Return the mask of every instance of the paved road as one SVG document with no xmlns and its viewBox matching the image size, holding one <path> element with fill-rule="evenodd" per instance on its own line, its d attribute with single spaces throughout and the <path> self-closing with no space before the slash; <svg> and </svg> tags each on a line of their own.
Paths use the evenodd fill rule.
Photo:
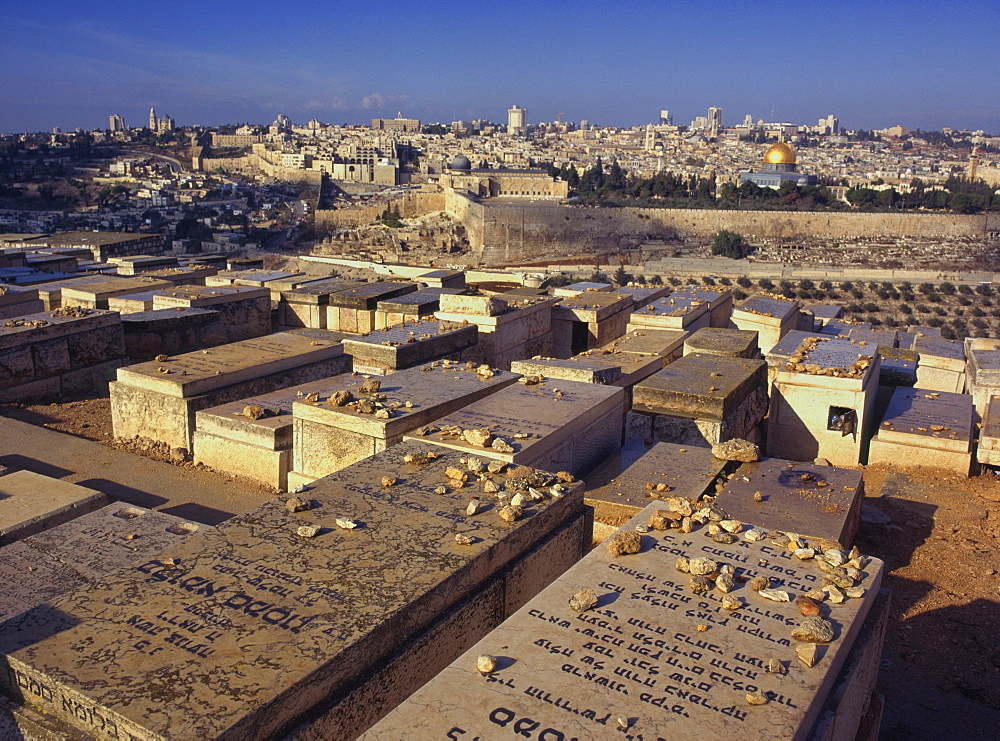
<svg viewBox="0 0 1000 741">
<path fill-rule="evenodd" d="M 0 417 L 0 465 L 16 470 L 27 470 L 101 491 L 114 500 L 161 511 L 208 525 L 216 525 L 235 514 L 252 509 L 275 495 L 264 488 L 231 481 L 225 476 L 195 467 L 180 467 L 131 454 L 84 439 L 10 418 Z"/>
</svg>

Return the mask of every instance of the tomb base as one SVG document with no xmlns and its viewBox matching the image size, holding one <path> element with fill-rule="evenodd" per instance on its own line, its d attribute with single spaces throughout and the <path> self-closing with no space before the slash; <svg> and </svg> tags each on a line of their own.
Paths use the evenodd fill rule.
<svg viewBox="0 0 1000 741">
<path fill-rule="evenodd" d="M 193 437 L 194 462 L 205 465 L 221 471 L 232 472 L 262 482 L 276 489 L 284 491 L 287 486 L 287 476 L 291 461 L 291 450 L 270 450 L 266 448 L 195 430 Z"/>
<path fill-rule="evenodd" d="M 757 388 L 726 418 L 718 420 L 662 414 L 655 414 L 634 410 L 628 412 L 626 418 L 626 439 L 652 439 L 653 441 L 705 447 L 736 438 L 760 442 L 760 425 L 768 409 L 768 397 L 763 389 Z"/>
<path fill-rule="evenodd" d="M 969 452 L 951 451 L 906 444 L 901 442 L 882 440 L 878 435 L 870 440 L 868 456 L 868 465 L 888 465 L 897 470 L 910 470 L 937 469 L 967 477 L 972 473 L 973 455 Z"/>
</svg>

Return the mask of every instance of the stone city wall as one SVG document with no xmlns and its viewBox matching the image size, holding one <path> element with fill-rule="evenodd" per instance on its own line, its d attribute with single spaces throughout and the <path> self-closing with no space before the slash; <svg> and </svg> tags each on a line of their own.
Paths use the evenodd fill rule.
<svg viewBox="0 0 1000 741">
<path fill-rule="evenodd" d="M 649 238 L 669 238 L 689 236 L 711 237 L 721 229 L 729 229 L 754 238 L 793 239 L 802 236 L 838 238 L 856 238 L 885 236 L 944 237 L 985 237 L 988 231 L 997 229 L 1000 218 L 993 215 L 738 211 L 684 209 L 578 207 L 543 203 L 520 204 L 479 202 L 452 191 L 447 194 L 447 212 L 466 226 L 474 253 L 484 262 L 507 262 L 544 255 L 615 251 L 636 246 Z"/>
<path fill-rule="evenodd" d="M 367 225 L 377 221 L 387 206 L 394 209 L 398 207 L 401 216 L 408 218 L 446 209 L 444 192 L 426 192 L 420 191 L 381 202 L 377 205 L 321 210 L 315 211 L 315 224 L 347 228 Z"/>
</svg>

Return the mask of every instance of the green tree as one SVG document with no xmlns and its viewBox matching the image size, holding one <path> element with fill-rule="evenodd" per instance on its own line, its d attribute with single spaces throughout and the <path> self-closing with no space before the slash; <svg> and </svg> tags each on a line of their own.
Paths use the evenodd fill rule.
<svg viewBox="0 0 1000 741">
<path fill-rule="evenodd" d="M 737 285 L 743 288 L 749 288 L 752 284 L 751 280 L 744 276 L 739 276 L 736 281 Z"/>
<path fill-rule="evenodd" d="M 613 276 L 613 282 L 619 286 L 624 286 L 631 281 L 631 277 L 625 270 L 623 265 L 619 265 Z"/>
<path fill-rule="evenodd" d="M 713 255 L 719 255 L 735 259 L 741 259 L 747 256 L 750 251 L 750 247 L 745 242 L 741 234 L 729 230 L 723 229 L 718 232 L 713 241 L 711 251 Z"/>
</svg>

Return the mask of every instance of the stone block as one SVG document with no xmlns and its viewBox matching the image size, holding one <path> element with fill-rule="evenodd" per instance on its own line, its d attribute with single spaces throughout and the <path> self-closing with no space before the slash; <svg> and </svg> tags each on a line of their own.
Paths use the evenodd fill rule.
<svg viewBox="0 0 1000 741">
<path fill-rule="evenodd" d="M 710 327 L 697 330 L 686 339 L 684 345 L 684 355 L 695 353 L 706 355 L 718 355 L 742 358 L 759 358 L 759 351 L 756 332 L 725 328 Z"/>
<path fill-rule="evenodd" d="M 879 383 L 884 386 L 898 387 L 903 386 L 911 387 L 916 385 L 917 377 L 918 355 L 915 351 L 899 348 L 894 348 L 878 345 L 878 351 L 881 358 Z"/>
<path fill-rule="evenodd" d="M 931 337 L 922 337 L 918 336 L 914 343 L 913 349 L 919 354 L 920 358 L 919 362 L 921 366 L 960 373 L 964 373 L 966 369 L 966 357 L 963 342 Z"/>
<path fill-rule="evenodd" d="M 797 328 L 798 301 L 757 294 L 745 300 L 733 308 L 730 326 L 743 330 L 756 331 L 758 335 L 758 343 L 762 352 L 766 353 L 789 331 Z"/>
<path fill-rule="evenodd" d="M 507 302 L 500 298 L 493 296 L 473 296 L 457 294 L 445 294 L 439 298 L 440 310 L 445 313 L 462 315 L 492 317 L 500 314 L 507 310 L 508 306 Z"/>
<path fill-rule="evenodd" d="M 126 354 L 134 361 L 149 360 L 160 354 L 175 355 L 225 344 L 229 334 L 219 311 L 207 309 L 187 308 L 178 308 L 171 310 L 156 310 L 123 315 L 122 320 Z"/>
<path fill-rule="evenodd" d="M 690 354 L 677 360 L 635 386 L 633 393 L 633 409 L 656 414 L 670 414 L 688 416 L 709 420 L 721 421 L 731 416 L 735 411 L 755 390 L 766 389 L 766 365 L 765 361 L 714 355 Z"/>
<path fill-rule="evenodd" d="M 406 325 L 374 332 L 362 337 L 344 338 L 344 352 L 354 357 L 355 369 L 377 370 L 382 373 L 400 370 L 452 355 L 477 344 L 478 340 L 478 328 L 474 325 L 451 327 L 443 327 L 440 322 L 431 320 L 407 323 Z"/>
<path fill-rule="evenodd" d="M 328 305 L 351 309 L 372 312 L 376 311 L 378 302 L 414 292 L 419 288 L 418 284 L 409 282 L 378 282 L 363 284 L 330 294 L 328 298 Z M 373 323 L 368 329 L 349 330 L 345 328 L 341 331 L 370 331 L 375 328 Z"/>
<path fill-rule="evenodd" d="M 796 533 L 809 539 L 827 541 L 830 547 L 851 548 L 860 523 L 861 504 L 864 498 L 864 483 L 861 471 L 769 458 L 753 463 L 743 463 L 718 495 L 715 503 L 732 518 L 771 530 Z M 762 501 L 754 500 L 758 491 Z"/>
<path fill-rule="evenodd" d="M 336 407 L 325 404 L 325 397 L 315 403 L 296 401 L 293 405 L 294 471 L 314 478 L 322 477 L 400 442 L 404 434 L 435 421 L 467 405 L 496 393 L 515 382 L 518 375 L 497 369 L 491 377 L 482 377 L 473 369 L 442 362 L 426 371 L 421 368 L 409 369 L 381 377 L 377 401 L 389 411 L 389 416 L 382 418 L 359 411 L 357 403 Z M 354 379 L 353 394 L 359 400 L 374 399 L 376 395 L 360 392 L 360 385 L 364 380 Z"/>
<path fill-rule="evenodd" d="M 677 497 L 697 501 L 705 494 L 713 494 L 717 478 L 727 467 L 727 462 L 714 458 L 708 448 L 686 446 L 663 442 L 649 444 L 643 439 L 629 439 L 619 452 L 611 456 L 585 478 L 585 503 L 594 508 L 594 520 L 618 528 L 654 501 Z"/>
<path fill-rule="evenodd" d="M 630 296 L 633 300 L 633 311 L 640 309 L 656 300 L 664 297 L 670 294 L 672 289 L 668 286 L 653 287 L 647 286 L 625 286 L 615 289 L 615 293 Z"/>
<path fill-rule="evenodd" d="M 118 312 L 124 314 L 149 311 L 153 310 L 154 296 L 158 294 L 155 290 L 142 292 L 115 297 L 108 299 L 108 306 L 109 310 Z"/>
<path fill-rule="evenodd" d="M 76 283 L 64 287 L 61 292 L 61 307 L 77 307 L 93 309 L 108 309 L 108 300 L 113 297 L 171 288 L 173 284 L 167 281 L 141 277 L 116 277 L 102 276 L 101 278 L 85 283 Z"/>
<path fill-rule="evenodd" d="M 765 388 L 757 388 L 721 420 L 692 414 L 677 413 L 673 414 L 659 413 L 652 414 L 634 409 L 628 413 L 630 418 L 626 423 L 627 436 L 642 439 L 650 437 L 655 441 L 702 447 L 710 447 L 718 443 L 737 438 L 758 442 L 761 436 L 760 425 L 768 411 L 769 401 Z M 640 417 L 649 417 L 649 422 L 643 422 Z M 638 433 L 647 430 L 641 438 Z"/>
<path fill-rule="evenodd" d="M 682 330 L 693 331 L 711 325 L 711 303 L 695 297 L 686 295 L 672 296 L 654 301 L 631 315 L 628 327 L 629 331 L 639 329 Z"/>
<path fill-rule="evenodd" d="M 618 381 L 622 375 L 621 365 L 605 360 L 576 356 L 569 359 L 542 358 L 516 361 L 511 364 L 512 372 L 528 376 L 538 375 L 550 380 L 562 380 L 609 385 Z"/>
<path fill-rule="evenodd" d="M 11 543 L 68 521 L 107 504 L 107 497 L 100 492 L 29 471 L 16 471 L 0 478 L 0 545 Z"/>
<path fill-rule="evenodd" d="M 420 443 L 400 446 L 317 483 L 308 493 L 314 508 L 292 514 L 279 499 L 194 535 L 143 562 L 27 612 L 0 626 L 0 649 L 9 670 L 0 677 L 5 690 L 26 705 L 89 733 L 159 737 L 259 739 L 280 737 L 312 709 L 353 692 L 447 616 L 480 600 L 496 605 L 502 591 L 489 591 L 491 582 L 583 514 L 582 486 L 572 485 L 562 497 L 534 503 L 520 520 L 510 524 L 496 516 L 495 505 L 486 504 L 478 516 L 465 515 L 469 489 L 434 493 L 447 479 L 446 470 L 460 465 L 459 454 L 448 452 L 420 467 L 403 462 L 406 454 L 424 455 L 434 449 Z M 449 656 L 448 645 L 462 640 L 461 629 L 440 637 L 439 648 Z M 417 670 L 403 691 L 412 691 L 430 676 Z M 295 535 L 303 525 L 319 529 L 313 539 Z M 336 519 L 349 517 L 358 527 L 344 530 Z M 455 533 L 470 535 L 472 545 L 457 544 Z M 391 488 L 379 483 L 386 475 L 397 479 Z M 246 675 L 232 670 L 238 666 L 253 667 Z M 70 652 L 81 659 L 67 665 Z"/>
<path fill-rule="evenodd" d="M 1000 396 L 991 395 L 982 414 L 983 421 L 980 433 L 976 459 L 981 463 L 993 466 L 1000 466 Z"/>
<path fill-rule="evenodd" d="M 687 585 L 690 577 L 675 570 L 676 557 L 707 557 L 734 567 L 738 576 L 768 575 L 779 589 L 799 594 L 818 587 L 825 575 L 814 563 L 777 559 L 771 546 L 743 541 L 737 546 L 720 546 L 697 536 L 668 533 L 641 535 L 640 553 L 614 558 L 602 547 L 592 552 L 363 735 L 363 739 L 458 736 L 500 738 L 530 726 L 540 737 L 612 738 L 620 718 L 634 738 L 718 738 L 762 726 L 775 738 L 805 738 L 815 726 L 878 594 L 884 565 L 875 558 L 864 569 L 863 597 L 824 607 L 824 615 L 834 626 L 834 641 L 820 646 L 818 664 L 808 669 L 796 658 L 791 632 L 803 617 L 792 602 L 769 602 L 745 584 L 732 592 L 745 606 L 733 612 L 722 608 L 720 591 L 694 596 Z M 598 595 L 595 609 L 576 613 L 566 603 L 585 584 Z M 483 654 L 498 657 L 497 669 L 485 678 L 477 670 L 477 658 Z M 654 503 L 628 523 L 628 530 L 645 524 L 657 508 Z M 768 704 L 751 706 L 747 695 L 762 693 Z M 765 670 L 772 659 L 781 663 L 785 673 L 770 673 Z"/>
<path fill-rule="evenodd" d="M 526 465 L 553 471 L 566 471 L 582 477 L 620 447 L 625 394 L 620 388 L 567 381 L 531 385 L 515 384 L 440 419 L 433 425 L 441 431 L 421 435 L 419 429 L 406 437 L 423 439 L 442 446 L 518 465 Z M 514 452 L 501 452 L 495 448 L 472 445 L 454 433 L 456 429 L 466 430 L 488 428 L 493 436 L 507 442 Z"/>
</svg>

